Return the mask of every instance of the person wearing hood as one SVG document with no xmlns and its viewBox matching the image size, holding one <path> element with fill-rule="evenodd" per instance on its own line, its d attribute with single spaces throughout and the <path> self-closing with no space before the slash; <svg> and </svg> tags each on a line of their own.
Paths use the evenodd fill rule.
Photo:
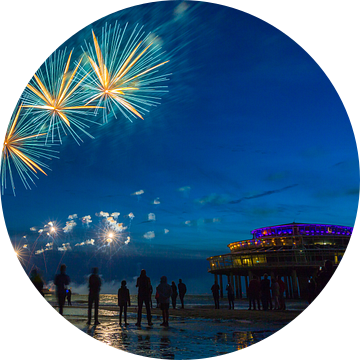
<svg viewBox="0 0 360 360">
<path fill-rule="evenodd" d="M 170 298 L 172 294 L 172 287 L 167 283 L 167 279 L 166 276 L 162 276 L 160 284 L 158 285 L 156 289 L 159 295 L 159 299 L 160 307 L 162 311 L 163 319 L 163 323 L 159 325 L 167 327 L 169 326 L 169 312 Z"/>
</svg>

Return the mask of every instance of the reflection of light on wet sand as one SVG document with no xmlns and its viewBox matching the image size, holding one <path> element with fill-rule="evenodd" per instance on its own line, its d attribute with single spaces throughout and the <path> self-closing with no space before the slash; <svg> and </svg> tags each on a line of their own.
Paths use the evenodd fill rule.
<svg viewBox="0 0 360 360">
<path fill-rule="evenodd" d="M 170 317 L 170 325 L 168 329 L 160 327 L 161 316 L 155 315 L 153 319 L 154 326 L 147 328 L 145 318 L 141 328 L 135 327 L 136 313 L 128 313 L 129 326 L 118 326 L 118 312 L 110 310 L 99 310 L 99 317 L 101 324 L 95 327 L 86 325 L 87 308 L 71 308 L 67 307 L 65 316 L 70 322 L 92 337 L 110 346 L 139 355 L 156 358 L 205 358 L 233 352 L 247 347 L 271 335 L 274 331 L 249 331 L 249 324 L 243 324 L 239 322 L 219 320 L 195 319 Z"/>
</svg>

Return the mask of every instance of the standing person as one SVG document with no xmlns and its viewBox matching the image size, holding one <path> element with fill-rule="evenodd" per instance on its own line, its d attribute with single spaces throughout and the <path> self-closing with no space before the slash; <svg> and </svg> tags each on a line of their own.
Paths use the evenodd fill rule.
<svg viewBox="0 0 360 360">
<path fill-rule="evenodd" d="M 159 308 L 160 307 L 159 300 L 159 295 L 157 291 L 156 290 L 155 299 L 157 304 L 156 308 Z"/>
<path fill-rule="evenodd" d="M 274 310 L 278 310 L 280 309 L 279 302 L 279 290 L 280 288 L 278 283 L 276 279 L 277 278 L 272 278 L 271 281 L 271 288 L 272 296 L 274 300 Z"/>
<path fill-rule="evenodd" d="M 285 282 L 281 279 L 281 276 L 277 276 L 277 280 L 279 285 L 279 302 L 280 310 L 286 310 L 285 296 L 284 293 L 286 290 L 286 286 Z"/>
<path fill-rule="evenodd" d="M 68 302 L 68 306 L 69 306 L 73 305 L 71 303 L 71 294 L 72 296 L 71 288 L 67 290 L 66 291 L 66 298 Z"/>
<path fill-rule="evenodd" d="M 248 310 L 251 310 L 252 304 L 253 306 L 253 310 L 256 310 L 256 301 L 258 305 L 258 310 L 260 310 L 260 283 L 257 276 L 255 275 L 253 275 L 253 277 L 251 281 L 249 283 L 248 290 L 249 306 Z"/>
<path fill-rule="evenodd" d="M 44 295 L 43 290 L 43 286 L 44 284 L 42 279 L 37 269 L 33 269 L 31 272 L 30 277 L 30 279 L 33 284 L 36 288 L 41 294 L 43 297 Z"/>
<path fill-rule="evenodd" d="M 179 279 L 178 289 L 180 301 L 181 301 L 181 308 L 184 309 L 184 297 L 186 293 L 187 289 L 185 284 L 182 281 L 182 279 Z"/>
<path fill-rule="evenodd" d="M 118 306 L 120 307 L 119 318 L 119 323 L 121 326 L 122 320 L 122 313 L 124 310 L 124 319 L 125 325 L 128 325 L 127 320 L 127 306 L 131 306 L 130 301 L 130 295 L 129 290 L 126 286 L 126 282 L 124 279 L 121 283 L 121 288 L 119 288 L 118 293 Z"/>
<path fill-rule="evenodd" d="M 212 285 L 211 290 L 212 291 L 215 305 L 215 309 L 219 309 L 220 308 L 219 303 L 219 294 L 220 288 L 219 286 L 216 282 Z"/>
<path fill-rule="evenodd" d="M 270 279 L 269 281 L 268 276 L 265 272 L 264 277 L 260 282 L 261 295 L 261 299 L 262 305 L 264 311 L 266 311 L 269 309 L 269 305 L 271 302 L 270 283 Z"/>
<path fill-rule="evenodd" d="M 101 285 L 101 280 L 98 274 L 98 268 L 94 266 L 92 273 L 89 278 L 89 286 L 88 307 L 88 320 L 87 324 L 89 325 L 91 324 L 92 310 L 92 306 L 94 302 L 94 321 L 95 319 L 94 325 L 99 325 L 100 323 L 98 320 L 99 297 L 99 296 Z"/>
<path fill-rule="evenodd" d="M 63 307 L 65 303 L 66 291 L 66 286 L 70 284 L 70 279 L 68 275 L 66 275 L 66 266 L 67 265 L 63 264 L 60 267 L 60 274 L 57 274 L 54 281 L 54 285 L 56 286 L 56 293 L 58 301 L 59 308 L 59 312 L 62 316 L 63 314 Z"/>
<path fill-rule="evenodd" d="M 147 319 L 149 327 L 150 326 L 154 324 L 151 321 L 150 298 L 150 293 L 151 285 L 150 278 L 146 276 L 146 271 L 143 269 L 141 272 L 140 276 L 138 277 L 136 287 L 138 287 L 138 314 L 136 326 L 141 326 L 142 310 L 143 303 L 145 303 L 146 310 L 147 314 Z"/>
<path fill-rule="evenodd" d="M 228 283 L 226 287 L 226 289 L 228 296 L 229 306 L 229 310 L 234 309 L 234 299 L 235 297 L 234 290 L 231 283 Z"/>
<path fill-rule="evenodd" d="M 167 279 L 166 276 L 162 276 L 159 284 L 156 289 L 159 295 L 159 299 L 160 307 L 162 311 L 163 319 L 163 323 L 159 325 L 162 326 L 168 327 L 169 325 L 169 312 L 170 298 L 172 294 L 172 286 L 171 286 L 167 283 Z"/>
<path fill-rule="evenodd" d="M 151 310 L 153 307 L 152 300 L 153 288 L 151 284 L 150 285 L 150 306 Z"/>
<path fill-rule="evenodd" d="M 172 294 L 171 296 L 173 309 L 176 309 L 176 300 L 178 295 L 177 288 L 177 287 L 174 281 L 172 281 L 172 285 L 171 286 L 172 290 Z"/>
</svg>

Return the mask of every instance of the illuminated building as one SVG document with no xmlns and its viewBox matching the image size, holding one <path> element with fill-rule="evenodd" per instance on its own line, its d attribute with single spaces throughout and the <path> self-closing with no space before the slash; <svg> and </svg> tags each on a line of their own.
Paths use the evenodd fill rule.
<svg viewBox="0 0 360 360">
<path fill-rule="evenodd" d="M 286 297 L 291 298 L 306 297 L 309 277 L 315 276 L 320 267 L 323 266 L 325 260 L 331 260 L 335 268 L 339 264 L 349 242 L 353 228 L 344 226 L 316 224 L 292 223 L 283 225 L 264 227 L 252 231 L 252 239 L 235 242 L 229 244 L 230 253 L 224 255 L 214 256 L 207 259 L 210 264 L 209 272 L 215 275 L 215 280 L 220 286 L 221 296 L 223 296 L 223 275 L 227 276 L 226 281 L 231 282 L 236 292 L 236 297 L 241 299 L 244 289 L 247 293 L 248 281 L 256 274 L 260 279 L 266 272 L 270 277 L 279 276 L 286 282 Z"/>
</svg>

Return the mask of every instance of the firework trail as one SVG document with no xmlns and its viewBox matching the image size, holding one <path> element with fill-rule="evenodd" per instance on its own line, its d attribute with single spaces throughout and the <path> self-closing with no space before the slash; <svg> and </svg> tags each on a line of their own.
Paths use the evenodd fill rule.
<svg viewBox="0 0 360 360">
<path fill-rule="evenodd" d="M 164 54 L 161 50 L 161 46 L 157 43 L 157 39 L 151 34 L 145 35 L 143 28 L 136 25 L 132 32 L 127 33 L 127 23 L 123 29 L 116 21 L 113 27 L 107 24 L 102 28 L 101 41 L 99 42 L 94 32 L 92 32 L 93 40 L 93 46 L 85 41 L 86 48 L 84 51 L 88 60 L 91 70 L 83 86 L 86 91 L 91 93 L 87 100 L 86 105 L 96 103 L 98 108 L 103 107 L 103 123 L 107 122 L 107 117 L 110 112 L 116 117 L 116 110 L 120 111 L 124 117 L 131 121 L 136 117 L 143 118 L 149 107 L 158 106 L 160 98 L 156 94 L 167 92 L 167 86 L 157 85 L 168 80 L 165 75 L 158 74 L 159 68 L 169 61 L 161 61 Z"/>
<path fill-rule="evenodd" d="M 85 96 L 80 86 L 88 74 L 80 76 L 78 70 L 82 60 L 81 58 L 73 70 L 69 70 L 71 61 L 72 51 L 71 51 L 66 61 L 66 49 L 63 51 L 54 52 L 38 70 L 27 86 L 22 96 L 24 103 L 23 107 L 34 108 L 32 123 L 34 124 L 34 132 L 46 132 L 46 142 L 50 141 L 53 143 L 55 139 L 61 141 L 62 135 L 70 133 L 78 145 L 82 140 L 76 130 L 80 131 L 91 138 L 94 138 L 88 133 L 89 123 L 96 123 L 83 115 L 89 115 L 88 110 L 97 107 L 82 105 Z"/>
<path fill-rule="evenodd" d="M 15 197 L 15 185 L 13 177 L 13 171 L 12 166 L 16 170 L 23 184 L 26 189 L 31 189 L 29 182 L 35 184 L 33 177 L 38 178 L 36 174 L 39 171 L 47 175 L 43 169 L 51 169 L 46 164 L 39 160 L 42 158 L 50 160 L 58 157 L 53 155 L 58 152 L 50 149 L 44 142 L 46 133 L 38 133 L 34 136 L 34 124 L 27 119 L 31 111 L 27 110 L 22 110 L 21 104 L 13 115 L 9 123 L 5 138 L 3 145 L 1 168 L 1 186 L 3 195 L 7 185 L 7 179 L 8 177 Z"/>
</svg>

